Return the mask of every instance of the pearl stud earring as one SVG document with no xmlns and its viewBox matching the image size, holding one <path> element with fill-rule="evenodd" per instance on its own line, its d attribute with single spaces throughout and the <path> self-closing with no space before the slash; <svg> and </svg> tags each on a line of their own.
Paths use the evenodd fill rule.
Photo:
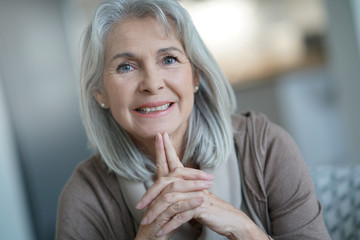
<svg viewBox="0 0 360 240">
<path fill-rule="evenodd" d="M 199 89 L 199 86 L 195 86 L 195 91 L 196 93 Z"/>
<path fill-rule="evenodd" d="M 103 103 L 102 103 L 99 105 L 103 108 L 105 108 L 105 104 Z"/>
</svg>

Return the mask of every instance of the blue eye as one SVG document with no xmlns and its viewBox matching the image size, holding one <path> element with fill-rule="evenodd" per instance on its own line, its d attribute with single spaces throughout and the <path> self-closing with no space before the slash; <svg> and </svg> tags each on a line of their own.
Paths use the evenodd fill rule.
<svg viewBox="0 0 360 240">
<path fill-rule="evenodd" d="M 124 63 L 126 64 L 121 64 L 117 67 L 117 71 L 121 73 L 126 73 L 132 70 L 134 68 L 129 64 L 128 64 Z"/>
<path fill-rule="evenodd" d="M 176 57 L 171 56 L 167 56 L 166 58 L 165 56 L 164 63 L 165 64 L 167 65 L 175 63 L 177 61 Z"/>
</svg>

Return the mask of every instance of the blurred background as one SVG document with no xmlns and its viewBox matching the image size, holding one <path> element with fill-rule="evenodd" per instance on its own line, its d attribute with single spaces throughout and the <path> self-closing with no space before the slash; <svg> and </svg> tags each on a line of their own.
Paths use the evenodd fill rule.
<svg viewBox="0 0 360 240">
<path fill-rule="evenodd" d="M 314 178 L 318 181 L 317 190 L 325 185 L 320 176 L 330 169 L 346 169 L 352 172 L 360 163 L 360 1 L 314 0 L 291 1 L 283 0 L 184 0 L 180 3 L 189 11 L 199 32 L 232 83 L 238 99 L 238 112 L 253 110 L 265 113 L 271 120 L 289 131 L 297 143 Z M 79 114 L 77 86 L 79 67 L 79 39 L 100 0 L 0 0 L 0 240 L 45 240 L 54 239 L 57 203 L 60 192 L 77 164 L 91 155 Z M 347 228 L 360 228 L 360 215 L 350 218 L 344 215 L 354 210 L 351 206 L 360 207 L 360 195 L 349 199 L 350 204 L 339 210 L 346 221 L 350 221 Z M 360 178 L 351 178 L 344 188 L 356 193 L 353 188 L 360 187 Z M 337 233 L 339 239 L 357 239 L 343 230 Z M 337 176 L 342 179 L 359 176 L 345 172 Z M 324 208 L 327 212 L 333 203 L 326 203 Z M 332 223 L 327 222 L 329 229 L 336 230 Z M 333 179 L 329 173 L 327 182 Z"/>
</svg>

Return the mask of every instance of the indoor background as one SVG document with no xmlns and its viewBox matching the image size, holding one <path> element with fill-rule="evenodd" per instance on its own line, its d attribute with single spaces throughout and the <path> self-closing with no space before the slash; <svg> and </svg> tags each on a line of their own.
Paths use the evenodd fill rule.
<svg viewBox="0 0 360 240">
<path fill-rule="evenodd" d="M 360 187 L 359 176 L 352 171 L 359 169 L 360 159 L 360 0 L 304 0 L 300 1 L 272 0 L 182 0 L 182 4 L 190 13 L 199 32 L 232 83 L 238 99 L 238 112 L 253 110 L 264 113 L 274 122 L 286 129 L 296 141 L 315 180 L 319 196 L 334 176 L 343 182 L 334 190 L 326 190 L 327 197 L 319 197 L 325 207 L 324 215 L 331 218 L 334 194 L 340 194 L 338 206 L 347 201 L 347 205 L 337 210 L 347 224 L 340 231 L 337 223 L 326 222 L 335 239 L 360 239 L 360 233 L 349 233 L 354 228 L 360 229 L 360 214 L 348 216 L 349 212 L 360 211 L 360 194 L 355 187 Z M 91 155 L 81 121 L 78 103 L 77 84 L 79 72 L 79 40 L 83 31 L 100 0 L 0 0 L 0 240 L 45 240 L 54 239 L 57 203 L 60 192 L 77 164 Z M 347 191 L 357 194 L 348 199 Z M 332 176 L 339 169 L 344 170 Z"/>
</svg>

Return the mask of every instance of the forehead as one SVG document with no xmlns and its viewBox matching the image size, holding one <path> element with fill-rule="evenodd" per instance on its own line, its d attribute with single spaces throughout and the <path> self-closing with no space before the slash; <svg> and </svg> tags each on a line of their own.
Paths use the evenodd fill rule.
<svg viewBox="0 0 360 240">
<path fill-rule="evenodd" d="M 110 30 L 105 41 L 106 51 L 111 50 L 114 48 L 121 48 L 125 47 L 138 46 L 136 47 L 147 45 L 147 43 L 152 42 L 151 44 L 164 44 L 167 42 L 178 45 L 182 45 L 179 40 L 177 36 L 178 36 L 176 29 L 171 24 L 168 29 L 161 23 L 154 18 L 150 17 L 145 18 L 132 18 L 123 20 L 115 23 Z"/>
</svg>

